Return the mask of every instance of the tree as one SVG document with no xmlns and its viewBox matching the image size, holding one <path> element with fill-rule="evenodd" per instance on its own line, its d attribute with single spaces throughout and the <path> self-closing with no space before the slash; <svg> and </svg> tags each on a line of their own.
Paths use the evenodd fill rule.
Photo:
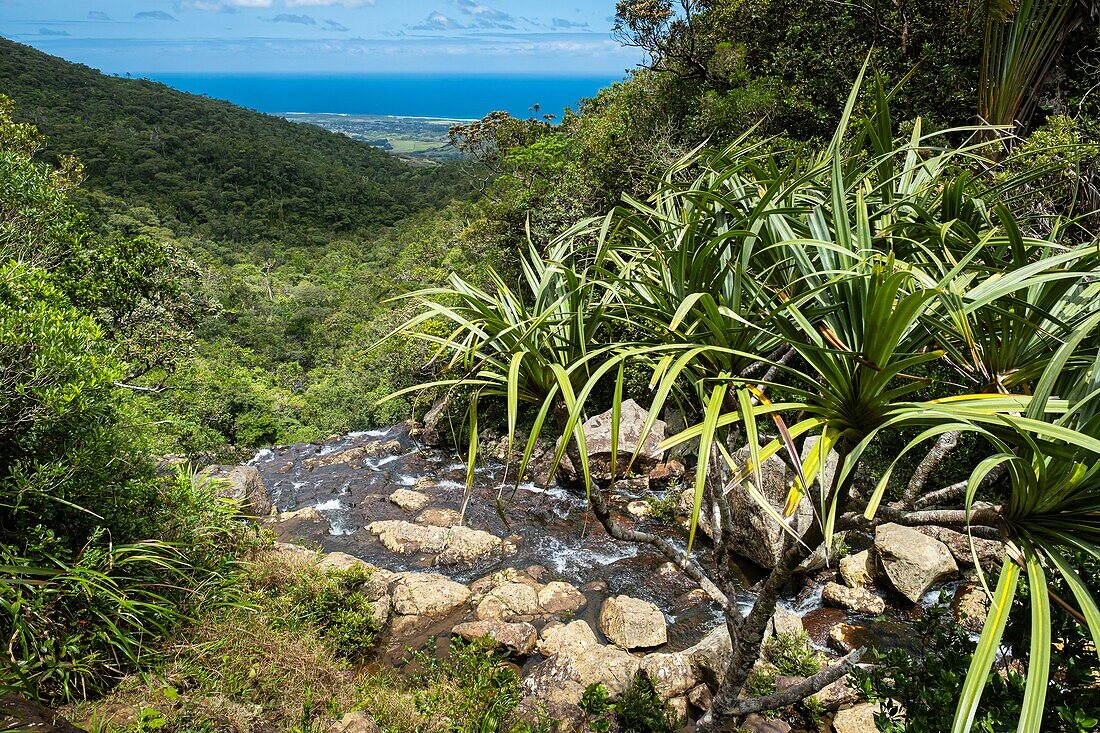
<svg viewBox="0 0 1100 733">
<path fill-rule="evenodd" d="M 989 620 L 977 646 L 955 718 L 954 732 L 969 732 L 1019 578 L 1026 575 L 1032 606 L 1028 683 L 1019 730 L 1040 730 L 1049 655 L 1047 573 L 1060 574 L 1071 588 L 1082 620 L 1100 639 L 1100 610 L 1071 563 L 1072 550 L 1100 556 L 1100 420 L 1094 419 L 1100 374 L 1095 245 L 1073 246 L 1021 234 L 1028 228 L 1003 201 L 1020 180 L 998 180 L 980 174 L 996 151 L 986 142 L 938 149 L 917 119 L 908 138 L 895 141 L 885 85 L 877 80 L 875 112 L 850 125 L 860 86 L 857 82 L 831 142 L 818 151 L 774 150 L 742 138 L 721 153 L 696 152 L 675 165 L 647 202 L 633 201 L 566 231 L 544 258 L 532 252 L 529 272 L 551 272 L 571 289 L 557 297 L 542 278 L 529 278 L 527 297 L 476 292 L 457 279 L 449 289 L 424 294 L 426 307 L 404 330 L 414 333 L 430 318 L 449 323 L 445 336 L 424 334 L 459 372 L 449 383 L 471 390 L 471 437 L 476 434 L 479 399 L 505 399 L 511 436 L 524 402 L 538 409 L 519 471 L 521 476 L 542 432 L 562 434 L 554 465 L 568 454 L 582 476 L 594 514 L 610 536 L 650 545 L 681 567 L 723 610 L 734 653 L 700 729 L 720 730 L 751 713 L 792 704 L 847 674 L 865 653 L 860 648 L 800 684 L 761 698 L 749 695 L 745 686 L 781 592 L 811 553 L 831 553 L 834 533 L 891 523 L 947 527 L 1002 541 L 1007 549 Z M 614 438 L 628 368 L 652 373 L 648 429 L 673 398 L 691 407 L 700 421 L 663 445 L 697 444 L 693 519 L 686 553 L 661 537 L 619 525 L 588 469 L 582 421 L 609 391 Z M 781 559 L 765 578 L 751 610 L 738 608 L 737 546 L 730 540 L 728 491 L 745 489 L 786 532 Z M 797 474 L 784 507 L 773 507 L 758 491 L 761 462 L 779 455 Z M 943 487 L 934 483 L 962 433 L 976 435 L 982 444 L 969 479 Z M 894 480 L 900 459 L 882 467 L 869 460 L 868 448 L 880 440 L 901 440 L 901 457 L 926 452 L 905 481 Z M 697 521 L 704 511 L 714 531 L 714 566 L 705 566 L 691 555 Z M 798 528 L 789 519 L 804 501 L 812 506 L 814 521 Z M 965 388 L 933 377 L 944 366 L 966 376 Z M 839 467 L 825 483 L 823 464 L 834 453 Z M 471 439 L 470 467 L 477 455 L 476 437 Z M 954 131 L 979 136 L 983 128 Z"/>
</svg>

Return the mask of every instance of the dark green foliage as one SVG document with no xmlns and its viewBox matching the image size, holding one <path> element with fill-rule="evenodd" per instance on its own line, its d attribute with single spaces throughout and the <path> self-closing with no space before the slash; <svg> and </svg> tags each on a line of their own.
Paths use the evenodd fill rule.
<svg viewBox="0 0 1100 733">
<path fill-rule="evenodd" d="M 430 720 L 446 713 L 446 729 L 455 733 L 544 733 L 549 730 L 549 720 L 540 720 L 534 724 L 516 715 L 521 696 L 518 676 L 495 648 L 495 644 L 479 640 L 468 641 L 452 640 L 446 656 L 436 656 L 432 648 L 414 656 L 413 661 L 420 669 L 416 681 L 426 690 L 417 697 L 418 713 Z"/>
<path fill-rule="evenodd" d="M 37 125 L 50 142 L 49 158 L 74 153 L 83 163 L 90 185 L 132 205 L 148 205 L 185 232 L 219 240 L 327 244 L 335 234 L 363 234 L 380 225 L 388 225 L 463 190 L 458 177 L 432 167 L 413 167 L 399 159 L 338 134 L 248 111 L 221 101 L 179 93 L 155 82 L 109 77 L 81 65 L 72 64 L 0 38 L 0 92 L 14 98 L 23 118 Z"/>
<path fill-rule="evenodd" d="M 612 730 L 621 733 L 671 733 L 677 729 L 679 723 L 660 699 L 648 677 L 643 673 L 638 673 L 627 690 L 615 701 L 610 701 L 607 689 L 597 682 L 585 688 L 580 704 L 590 728 L 597 733 L 607 733 Z"/>
<path fill-rule="evenodd" d="M 858 684 L 870 700 L 883 702 L 885 714 L 876 717 L 880 731 L 891 733 L 936 733 L 950 729 L 973 649 L 970 634 L 953 620 L 944 595 L 939 605 L 928 610 L 914 625 L 922 648 L 918 656 L 898 648 L 885 653 L 875 652 L 877 664 L 866 671 L 857 670 L 854 674 Z M 1100 715 L 1100 694 L 1092 684 L 1089 657 L 1095 658 L 1095 651 L 1088 648 L 1087 633 L 1065 614 L 1055 614 L 1057 632 L 1054 637 L 1064 640 L 1064 645 L 1051 657 L 1051 670 L 1042 729 L 1054 733 L 1087 733 L 1096 729 Z M 1025 686 L 1026 659 L 1013 660 L 1004 668 L 990 673 L 981 713 L 976 720 L 974 730 L 989 733 L 1008 733 L 1016 730 Z M 1016 635 L 1012 642 L 1015 648 L 1028 648 L 1020 638 L 1027 630 L 1026 614 L 1014 613 L 1006 636 Z M 1027 605 L 1018 596 L 1016 605 Z"/>
<path fill-rule="evenodd" d="M 792 631 L 775 635 L 765 641 L 762 649 L 765 659 L 773 665 L 780 674 L 790 676 L 809 677 L 820 671 L 824 662 L 822 655 L 811 647 L 807 633 L 803 631 Z"/>
<path fill-rule="evenodd" d="M 362 591 L 363 584 L 369 580 L 369 573 L 357 565 L 347 570 L 331 571 L 322 574 L 311 583 L 299 582 L 279 592 L 274 602 L 288 604 L 291 609 L 286 615 L 313 626 L 322 638 L 328 640 L 337 656 L 353 662 L 362 661 L 374 647 L 380 628 L 374 617 L 371 602 Z"/>
</svg>

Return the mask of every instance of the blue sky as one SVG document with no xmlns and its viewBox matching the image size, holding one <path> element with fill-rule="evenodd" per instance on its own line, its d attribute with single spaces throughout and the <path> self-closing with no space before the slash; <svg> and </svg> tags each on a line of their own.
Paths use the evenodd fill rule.
<svg viewBox="0 0 1100 733">
<path fill-rule="evenodd" d="M 231 72 L 421 72 L 619 75 L 640 60 L 635 50 L 622 48 L 610 35 L 615 4 L 613 0 L 0 0 L 0 35 L 111 73 Z"/>
</svg>

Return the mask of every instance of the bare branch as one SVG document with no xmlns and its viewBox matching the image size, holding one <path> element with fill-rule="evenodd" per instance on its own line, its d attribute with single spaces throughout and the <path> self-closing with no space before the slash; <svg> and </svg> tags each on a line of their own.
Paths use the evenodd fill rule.
<svg viewBox="0 0 1100 733">
<path fill-rule="evenodd" d="M 901 502 L 901 508 L 910 509 L 930 478 L 957 445 L 959 434 L 958 430 L 942 434 L 916 468 L 911 477 Z"/>
<path fill-rule="evenodd" d="M 819 691 L 845 676 L 857 665 L 866 653 L 866 647 L 860 647 L 816 674 L 794 685 L 766 696 L 745 699 L 737 705 L 737 715 L 745 715 L 763 710 L 777 709 L 792 705 Z"/>
</svg>

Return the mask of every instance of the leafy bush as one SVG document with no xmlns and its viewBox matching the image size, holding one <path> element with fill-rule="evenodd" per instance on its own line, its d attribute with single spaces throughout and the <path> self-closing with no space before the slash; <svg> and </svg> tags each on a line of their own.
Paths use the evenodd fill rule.
<svg viewBox="0 0 1100 733">
<path fill-rule="evenodd" d="M 812 647 L 805 631 L 796 631 L 784 632 L 771 637 L 764 642 L 762 649 L 764 658 L 776 668 L 780 674 L 790 676 L 809 677 L 820 671 L 824 663 L 824 656 Z"/>
<path fill-rule="evenodd" d="M 868 670 L 855 670 L 852 676 L 868 699 L 882 703 L 883 712 L 875 716 L 879 730 L 891 733 L 937 733 L 951 728 L 955 706 L 963 686 L 973 649 L 970 634 L 951 617 L 946 594 L 941 594 L 940 603 L 929 610 L 913 625 L 919 640 L 919 655 L 900 649 L 874 653 L 877 663 Z M 1082 649 L 1086 635 L 1072 620 L 1064 619 L 1060 628 L 1070 632 L 1066 639 L 1078 638 L 1079 642 L 1066 644 L 1059 653 L 1052 654 L 1051 673 L 1041 730 L 1053 733 L 1087 733 L 1095 730 L 1100 718 L 1100 694 L 1091 683 L 1091 671 L 1081 661 L 1096 651 Z M 974 723 L 974 729 L 991 733 L 1008 733 L 1016 730 L 1024 693 L 1026 659 L 1015 659 L 989 673 L 982 712 Z M 1018 635 L 1026 628 L 1015 613 L 1013 625 Z"/>
<path fill-rule="evenodd" d="M 602 684 L 594 683 L 588 686 L 583 693 L 580 704 L 590 728 L 597 733 L 606 733 L 612 730 L 622 733 L 672 733 L 680 723 L 657 695 L 652 683 L 644 673 L 638 673 L 626 691 L 614 702 L 610 701 L 608 692 Z"/>
</svg>

